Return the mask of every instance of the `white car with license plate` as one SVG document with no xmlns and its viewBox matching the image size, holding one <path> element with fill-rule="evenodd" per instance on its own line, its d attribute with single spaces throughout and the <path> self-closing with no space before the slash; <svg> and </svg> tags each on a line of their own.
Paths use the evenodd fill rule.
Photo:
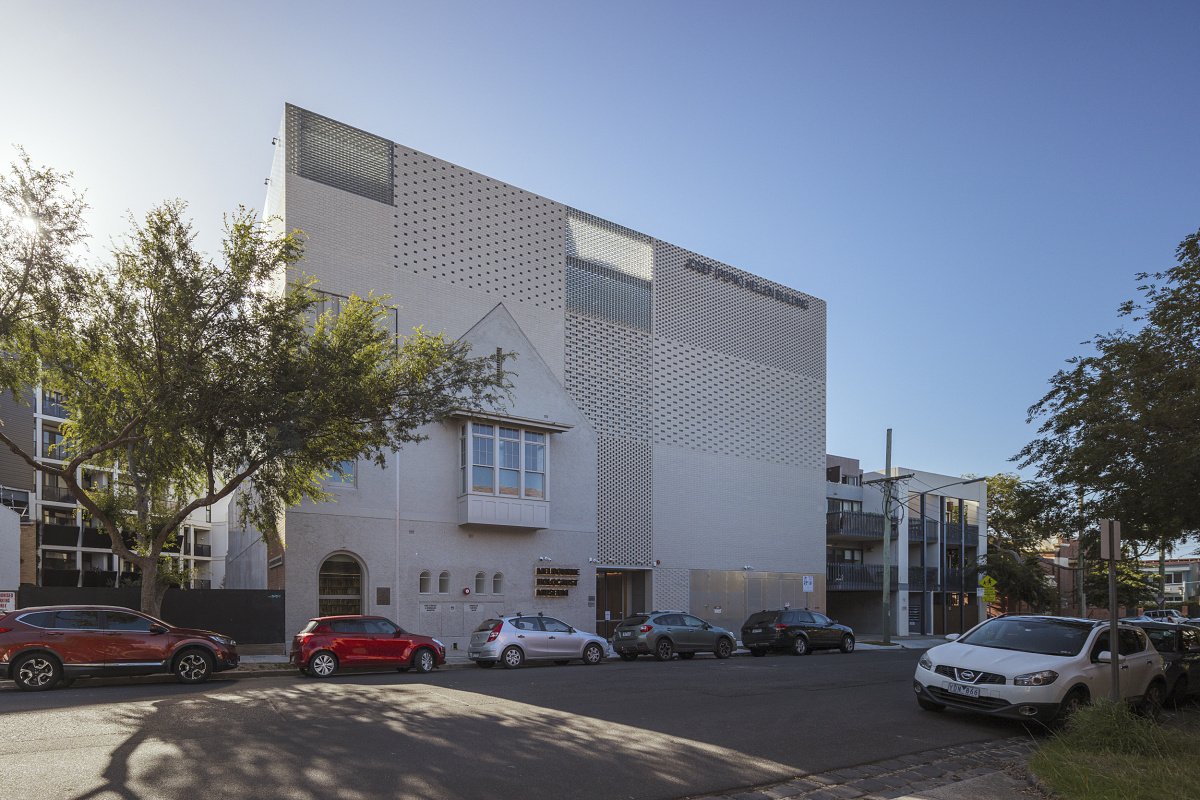
<svg viewBox="0 0 1200 800">
<path fill-rule="evenodd" d="M 1118 659 L 1121 698 L 1152 708 L 1160 707 L 1166 688 L 1162 659 L 1141 629 L 1127 624 L 1119 625 L 1116 657 L 1109 645 L 1109 622 L 1056 617 L 1008 615 L 987 620 L 961 637 L 928 650 L 919 661 L 913 681 L 918 705 L 929 711 L 941 711 L 948 707 L 1019 719 L 1033 719 L 1047 724 L 1064 719 L 1091 699 L 1111 696 L 1111 658 Z"/>
</svg>

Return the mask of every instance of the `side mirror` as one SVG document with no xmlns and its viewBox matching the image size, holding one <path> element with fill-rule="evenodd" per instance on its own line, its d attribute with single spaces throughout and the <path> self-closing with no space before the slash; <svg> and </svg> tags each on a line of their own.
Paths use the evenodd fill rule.
<svg viewBox="0 0 1200 800">
<path fill-rule="evenodd" d="M 577 633 L 576 629 L 572 627 L 568 626 L 568 633 L 573 634 Z"/>
<path fill-rule="evenodd" d="M 1111 663 L 1112 659 L 1112 652 L 1105 650 L 1098 653 L 1094 660 L 1098 663 Z"/>
<path fill-rule="evenodd" d="M 708 623 L 704 623 L 703 629 L 706 630 L 710 630 L 714 627 L 712 625 Z"/>
<path fill-rule="evenodd" d="M 956 633 L 952 633 L 945 636 L 946 640 L 951 641 L 955 641 L 960 638 L 961 634 Z"/>
<path fill-rule="evenodd" d="M 405 633 L 403 629 L 397 628 L 394 634 L 395 637 L 397 637 L 405 635 Z"/>
<path fill-rule="evenodd" d="M 166 633 L 168 629 L 160 625 L 156 624 L 152 624 L 149 629 L 149 632 L 153 634 L 161 634 Z"/>
</svg>

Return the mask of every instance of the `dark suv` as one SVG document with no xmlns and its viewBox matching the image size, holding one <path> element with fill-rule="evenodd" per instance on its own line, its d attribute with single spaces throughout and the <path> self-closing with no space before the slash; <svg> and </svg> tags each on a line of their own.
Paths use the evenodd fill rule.
<svg viewBox="0 0 1200 800">
<path fill-rule="evenodd" d="M 20 690 L 43 691 L 58 685 L 69 685 L 77 677 L 147 674 L 169 672 L 185 683 L 203 683 L 213 672 L 231 669 L 238 665 L 239 657 L 233 639 L 212 632 L 174 627 L 160 620 L 127 608 L 104 606 L 49 606 L 26 608 L 0 615 L 0 679 L 12 679 Z"/>
<path fill-rule="evenodd" d="M 765 610 L 752 614 L 742 626 L 741 633 L 743 646 L 750 650 L 753 656 L 760 657 L 772 650 L 790 652 L 796 655 L 804 655 L 816 649 L 839 649 L 846 654 L 854 650 L 855 640 L 852 629 L 817 612 L 799 609 L 783 609 L 779 610 Z"/>
<path fill-rule="evenodd" d="M 737 647 L 732 632 L 712 625 L 692 615 L 679 611 L 654 611 L 647 614 L 638 614 L 623 620 L 614 630 L 613 647 L 623 661 L 633 661 L 641 654 L 651 654 L 659 661 L 670 660 L 677 652 L 681 659 L 690 659 L 698 652 L 710 652 L 720 659 L 728 658 Z"/>
</svg>

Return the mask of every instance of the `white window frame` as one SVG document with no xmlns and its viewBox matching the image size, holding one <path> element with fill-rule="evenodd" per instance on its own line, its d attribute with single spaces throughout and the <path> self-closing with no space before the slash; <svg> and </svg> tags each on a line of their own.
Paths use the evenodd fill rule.
<svg viewBox="0 0 1200 800">
<path fill-rule="evenodd" d="M 458 449 L 460 477 L 459 496 L 470 494 L 536 501 L 548 501 L 550 497 L 549 485 L 550 463 L 550 431 L 518 424 L 488 420 L 467 419 L 461 423 Z M 500 473 L 503 468 L 501 464 L 501 442 L 514 442 L 518 444 L 519 465 L 517 495 L 500 493 Z M 476 467 L 491 469 L 491 492 L 475 490 L 473 472 Z M 490 464 L 476 464 L 475 449 L 477 439 L 482 442 L 490 440 Z M 527 478 L 528 474 L 540 474 L 542 478 L 542 497 L 528 496 Z M 529 460 L 527 454 L 529 447 L 541 447 L 542 471 L 528 470 Z M 517 431 L 517 439 L 501 437 L 500 432 L 502 428 Z M 541 441 L 527 441 L 529 433 L 541 437 Z M 491 434 L 476 430 L 476 426 L 491 428 Z"/>
</svg>

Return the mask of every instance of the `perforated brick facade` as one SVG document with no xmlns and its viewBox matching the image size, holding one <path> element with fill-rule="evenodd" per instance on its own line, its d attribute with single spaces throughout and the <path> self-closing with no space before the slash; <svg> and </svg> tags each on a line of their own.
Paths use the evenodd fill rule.
<svg viewBox="0 0 1200 800">
<path fill-rule="evenodd" d="M 290 625 L 315 612 L 318 568 L 329 554 L 351 553 L 364 564 L 363 610 L 391 614 L 461 646 L 479 615 L 535 608 L 593 630 L 605 620 L 597 570 L 619 571 L 636 583 L 626 596 L 654 607 L 686 608 L 726 627 L 741 621 L 721 618 L 714 586 L 745 587 L 750 569 L 781 585 L 807 574 L 824 576 L 825 304 L 819 299 L 341 123 L 289 106 L 268 194 L 270 208 L 310 236 L 304 269 L 333 294 L 387 294 L 395 298 L 400 332 L 419 326 L 469 340 L 484 354 L 498 346 L 516 352 L 517 391 L 506 415 L 559 425 L 547 431 L 548 528 L 529 530 L 460 522 L 455 505 L 461 497 L 457 424 L 429 431 L 430 439 L 393 455 L 385 472 L 360 463 L 353 488 L 338 487 L 338 504 L 291 509 L 286 564 Z M 535 597 L 535 567 L 547 563 L 580 571 L 579 583 L 563 598 Z M 703 575 L 703 602 L 691 597 L 693 575 Z M 391 172 L 390 192 L 379 189 L 383 169 Z M 743 608 L 744 598 L 723 600 L 726 608 Z M 449 573 L 447 593 L 437 587 L 442 572 Z"/>
</svg>

